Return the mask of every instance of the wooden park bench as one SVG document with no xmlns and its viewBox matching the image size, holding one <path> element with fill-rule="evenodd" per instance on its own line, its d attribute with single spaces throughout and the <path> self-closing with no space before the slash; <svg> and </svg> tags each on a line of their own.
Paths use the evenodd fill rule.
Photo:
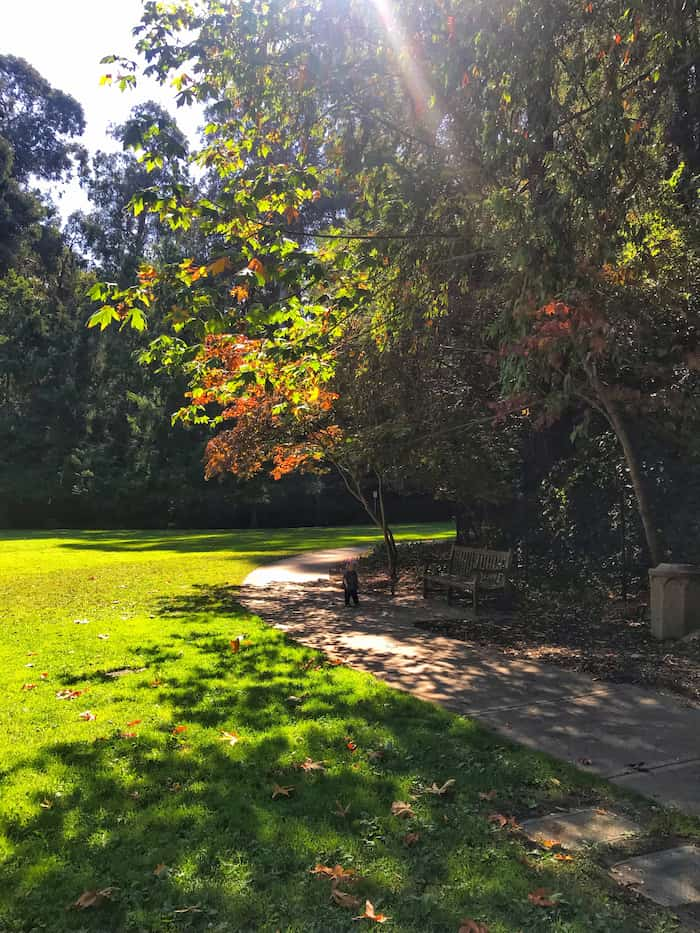
<svg viewBox="0 0 700 933">
<path fill-rule="evenodd" d="M 441 562 L 439 558 L 427 558 L 425 562 L 424 579 L 424 595 L 426 599 L 431 588 L 446 588 L 448 602 L 450 604 L 454 590 L 470 593 L 472 597 L 474 610 L 478 608 L 479 594 L 483 591 L 509 591 L 510 587 L 509 573 L 512 562 L 512 551 L 499 551 L 484 549 L 478 549 L 454 545 L 451 550 L 448 568 L 446 572 L 431 571 L 430 565 Z"/>
</svg>

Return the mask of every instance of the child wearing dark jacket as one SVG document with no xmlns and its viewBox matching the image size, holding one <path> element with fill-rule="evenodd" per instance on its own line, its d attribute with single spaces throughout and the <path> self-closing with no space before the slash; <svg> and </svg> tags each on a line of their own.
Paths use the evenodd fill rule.
<svg viewBox="0 0 700 933">
<path fill-rule="evenodd" d="M 344 571 L 343 576 L 343 586 L 345 602 L 345 606 L 349 606 L 352 598 L 354 605 L 358 605 L 359 601 L 358 590 L 359 584 L 359 580 L 357 572 L 352 565 L 348 565 Z"/>
</svg>

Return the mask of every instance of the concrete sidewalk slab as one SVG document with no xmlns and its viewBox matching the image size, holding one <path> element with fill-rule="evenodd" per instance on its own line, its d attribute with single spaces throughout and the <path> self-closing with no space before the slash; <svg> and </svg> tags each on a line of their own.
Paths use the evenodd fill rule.
<svg viewBox="0 0 700 933">
<path fill-rule="evenodd" d="M 524 821 L 521 826 L 529 837 L 540 843 L 553 839 L 562 847 L 574 850 L 588 844 L 607 844 L 616 842 L 627 837 L 639 834 L 643 831 L 639 825 L 628 819 L 614 813 L 593 809 L 586 809 L 567 813 L 551 814 L 541 818 Z"/>
<path fill-rule="evenodd" d="M 358 552 L 345 548 L 306 555 L 263 567 L 248 577 L 238 596 L 243 605 L 298 641 L 344 659 L 350 666 L 373 674 L 390 685 L 472 717 L 514 741 L 585 768 L 669 805 L 681 805 L 685 812 L 700 814 L 700 708 L 635 686 L 605 683 L 555 666 L 524 660 L 417 629 L 415 623 L 469 619 L 469 609 L 446 605 L 444 599 L 425 600 L 415 596 L 390 597 L 361 595 L 360 607 L 344 608 L 341 591 L 328 578 L 328 569 Z M 679 765 L 675 779 L 669 767 Z"/>
<path fill-rule="evenodd" d="M 657 852 L 623 861 L 612 867 L 611 876 L 620 883 L 631 888 L 660 906 L 673 907 L 689 904 L 700 903 L 700 849 L 693 846 L 684 846 Z"/>
</svg>

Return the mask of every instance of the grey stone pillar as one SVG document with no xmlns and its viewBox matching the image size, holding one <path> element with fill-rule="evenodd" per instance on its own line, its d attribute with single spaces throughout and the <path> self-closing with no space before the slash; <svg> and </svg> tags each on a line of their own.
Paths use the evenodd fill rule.
<svg viewBox="0 0 700 933">
<path fill-rule="evenodd" d="M 659 640 L 681 638 L 700 627 L 700 567 L 695 565 L 662 563 L 649 571 L 650 585 L 651 629 L 653 636 Z"/>
</svg>

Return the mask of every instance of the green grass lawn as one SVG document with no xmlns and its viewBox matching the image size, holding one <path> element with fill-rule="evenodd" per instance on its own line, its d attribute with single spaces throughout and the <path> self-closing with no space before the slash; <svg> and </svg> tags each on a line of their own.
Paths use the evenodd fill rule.
<svg viewBox="0 0 700 933">
<path fill-rule="evenodd" d="M 387 688 L 372 678 L 335 665 L 244 613 L 235 603 L 235 586 L 259 563 L 312 547 L 327 547 L 377 539 L 367 528 L 235 532 L 73 532 L 0 535 L 0 687 L 3 699 L 0 715 L 0 931 L 341 931 L 375 926 L 331 900 L 331 880 L 310 872 L 317 863 L 354 870 L 360 879 L 341 888 L 390 916 L 389 928 L 405 931 L 457 931 L 461 918 L 473 917 L 497 931 L 659 931 L 673 929 L 666 915 L 636 906 L 613 886 L 593 859 L 556 860 L 552 852 L 534 850 L 512 829 L 487 820 L 492 811 L 517 815 L 575 801 L 606 801 L 606 786 L 526 750 L 510 747 L 467 720 Z M 83 892 L 113 888 L 103 904 L 83 910 L 67 909 Z M 446 526 L 405 526 L 397 531 L 402 538 L 448 534 Z M 527 897 L 539 887 L 555 894 L 553 907 L 536 906 Z M 421 793 L 427 786 L 453 779 L 456 784 L 443 796 Z M 411 804 L 407 819 L 391 814 L 396 800 Z M 323 770 L 300 770 L 306 758 L 323 763 Z M 248 641 L 234 654 L 229 642 L 242 633 Z M 81 691 L 75 699 L 57 699 L 59 691 Z M 272 799 L 275 784 L 294 790 Z M 235 745 L 221 739 L 223 731 L 239 736 Z M 406 833 L 420 835 L 414 845 L 405 845 Z"/>
</svg>

